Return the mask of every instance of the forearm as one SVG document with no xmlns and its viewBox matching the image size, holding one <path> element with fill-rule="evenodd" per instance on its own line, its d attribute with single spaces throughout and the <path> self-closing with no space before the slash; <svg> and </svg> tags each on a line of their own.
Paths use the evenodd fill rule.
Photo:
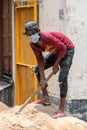
<svg viewBox="0 0 87 130">
<path fill-rule="evenodd" d="M 44 69 L 44 62 L 42 62 L 38 63 L 38 64 L 40 75 L 40 79 L 44 79 L 45 78 Z"/>
<path fill-rule="evenodd" d="M 58 66 L 62 58 L 59 56 L 58 57 L 53 67 L 53 73 L 56 74 L 59 70 L 59 66 Z"/>
<path fill-rule="evenodd" d="M 54 65 L 54 66 L 58 66 L 62 58 L 63 57 L 58 56 L 58 57 Z"/>
</svg>

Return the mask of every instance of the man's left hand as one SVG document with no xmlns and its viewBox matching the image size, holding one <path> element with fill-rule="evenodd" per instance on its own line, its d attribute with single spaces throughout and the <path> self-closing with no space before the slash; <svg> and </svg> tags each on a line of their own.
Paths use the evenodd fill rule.
<svg viewBox="0 0 87 130">
<path fill-rule="evenodd" d="M 53 73 L 56 74 L 59 70 L 59 66 L 55 66 L 54 64 L 53 69 Z"/>
<path fill-rule="evenodd" d="M 40 82 L 41 87 L 44 88 L 46 85 L 46 80 L 45 79 L 41 79 Z"/>
</svg>

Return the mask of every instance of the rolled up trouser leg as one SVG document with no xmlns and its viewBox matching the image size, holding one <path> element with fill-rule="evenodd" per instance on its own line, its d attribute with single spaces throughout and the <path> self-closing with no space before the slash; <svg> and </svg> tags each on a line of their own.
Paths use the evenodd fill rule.
<svg viewBox="0 0 87 130">
<path fill-rule="evenodd" d="M 70 67 L 66 66 L 63 65 L 65 64 L 63 64 L 60 69 L 59 77 L 59 81 L 60 93 L 60 97 L 62 98 L 66 98 L 67 94 L 68 86 L 67 79 L 68 81 L 67 77 L 68 79 L 68 74 Z"/>
<path fill-rule="evenodd" d="M 60 93 L 60 97 L 63 98 L 65 98 L 67 96 L 68 84 L 68 80 L 67 82 L 68 78 L 68 75 L 70 68 L 72 64 L 72 61 L 74 53 L 74 49 L 71 49 L 67 50 L 67 52 L 65 56 L 60 63 L 60 67 L 59 80 Z"/>
<path fill-rule="evenodd" d="M 67 76 L 65 77 L 64 75 L 60 75 L 59 77 L 59 81 L 60 93 L 60 97 L 62 98 L 66 98 L 67 94 L 68 87 L 67 80 Z M 61 78 L 61 76 L 62 76 L 62 77 Z"/>
</svg>

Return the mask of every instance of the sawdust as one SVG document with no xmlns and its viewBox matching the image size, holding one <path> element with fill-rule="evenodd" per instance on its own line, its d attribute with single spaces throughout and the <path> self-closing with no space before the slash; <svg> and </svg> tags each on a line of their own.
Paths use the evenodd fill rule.
<svg viewBox="0 0 87 130">
<path fill-rule="evenodd" d="M 26 106 L 22 111 L 20 114 L 16 114 L 16 111 L 21 107 L 17 106 L 16 106 L 12 108 L 7 107 L 5 104 L 1 103 L 0 104 L 0 130 L 87 130 L 87 123 L 74 117 L 67 116 L 69 117 L 64 117 L 56 119 L 52 119 L 51 117 L 54 112 L 55 111 L 57 110 L 57 106 L 53 104 L 50 106 L 44 106 L 39 104 L 31 103 Z"/>
<path fill-rule="evenodd" d="M 1 102 L 0 103 L 0 112 L 4 110 L 6 110 L 10 108 Z"/>
</svg>

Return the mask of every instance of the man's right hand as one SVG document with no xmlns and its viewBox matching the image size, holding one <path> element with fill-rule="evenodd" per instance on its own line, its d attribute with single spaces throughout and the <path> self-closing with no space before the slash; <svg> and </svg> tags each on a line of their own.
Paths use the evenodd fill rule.
<svg viewBox="0 0 87 130">
<path fill-rule="evenodd" d="M 41 87 L 44 88 L 46 85 L 46 80 L 45 79 L 41 79 L 40 82 Z"/>
</svg>

